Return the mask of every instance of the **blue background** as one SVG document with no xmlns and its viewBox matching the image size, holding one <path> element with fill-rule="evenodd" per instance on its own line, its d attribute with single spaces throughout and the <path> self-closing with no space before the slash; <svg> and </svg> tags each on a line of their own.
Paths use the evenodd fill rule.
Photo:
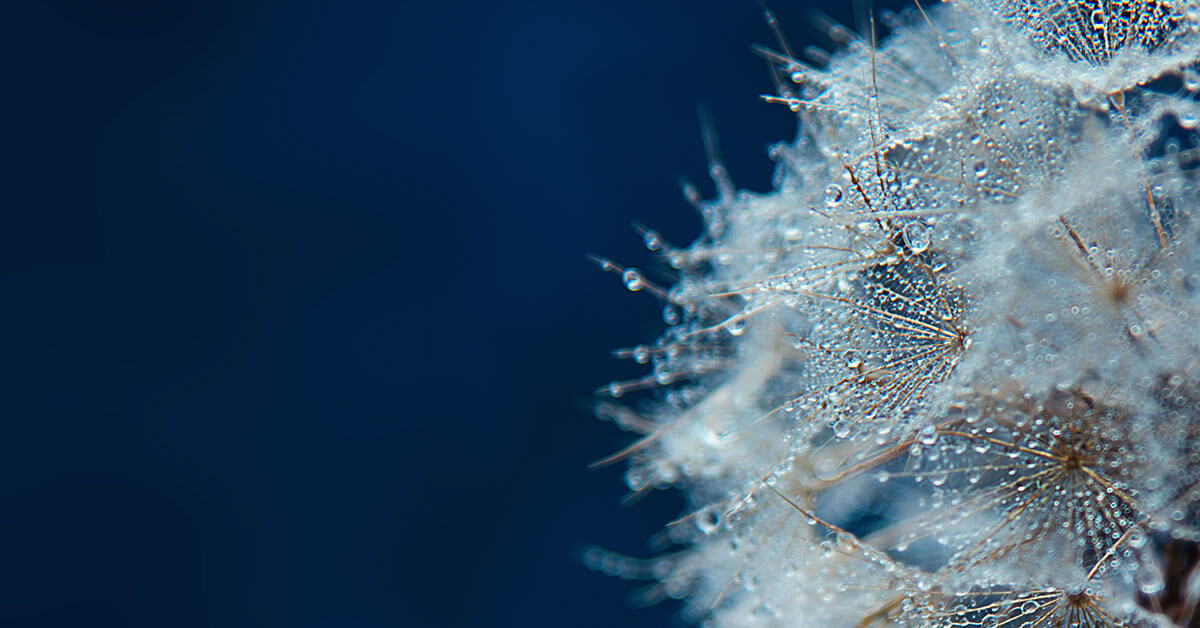
<svg viewBox="0 0 1200 628">
<path fill-rule="evenodd" d="M 593 388 L 642 369 L 609 359 L 609 350 L 654 339 L 661 306 L 646 294 L 630 294 L 584 259 L 594 252 L 637 266 L 654 266 L 630 226 L 636 219 L 683 245 L 697 235 L 700 222 L 679 194 L 677 178 L 691 178 L 710 194 L 695 108 L 708 105 L 735 182 L 752 190 L 769 188 L 768 144 L 795 134 L 793 114 L 757 99 L 772 86 L 764 63 L 748 46 L 772 41 L 759 9 L 751 1 L 214 2 L 48 2 L 0 10 L 6 200 L 0 230 L 0 399 L 0 621 L 9 626 L 273 626 L 304 627 L 669 625 L 678 605 L 632 610 L 625 599 L 635 585 L 585 570 L 578 553 L 588 542 L 645 556 L 647 539 L 683 507 L 678 496 L 664 492 L 622 509 L 621 469 L 587 471 L 586 463 L 622 447 L 630 437 L 589 415 Z M 775 6 L 795 46 L 819 41 L 801 1 Z M 842 20 L 852 19 L 840 0 L 826 9 Z"/>
</svg>

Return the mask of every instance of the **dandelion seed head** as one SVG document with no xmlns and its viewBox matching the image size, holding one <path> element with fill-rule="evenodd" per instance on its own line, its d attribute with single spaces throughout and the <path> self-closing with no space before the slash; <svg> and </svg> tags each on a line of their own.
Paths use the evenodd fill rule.
<svg viewBox="0 0 1200 628">
<path fill-rule="evenodd" d="M 709 142 L 717 195 L 707 201 L 686 183 L 683 192 L 705 221 L 703 233 L 689 246 L 675 246 L 650 229 L 641 234 L 661 273 L 602 261 L 636 296 L 663 300 L 665 331 L 660 338 L 617 353 L 649 369 L 645 378 L 604 386 L 597 413 L 639 437 L 604 463 L 624 462 L 631 499 L 660 488 L 682 488 L 689 508 L 657 540 L 661 555 L 642 560 L 590 549 L 585 562 L 600 571 L 650 581 L 644 599 L 684 598 L 689 620 L 713 626 L 1191 626 L 1200 604 L 1200 184 L 1198 7 L 1192 0 L 961 0 L 880 16 L 876 33 L 824 25 L 837 50 L 798 59 L 784 42 L 767 56 L 779 89 L 770 99 L 798 113 L 798 139 L 774 146 L 775 190 L 764 194 L 737 191 Z"/>
</svg>

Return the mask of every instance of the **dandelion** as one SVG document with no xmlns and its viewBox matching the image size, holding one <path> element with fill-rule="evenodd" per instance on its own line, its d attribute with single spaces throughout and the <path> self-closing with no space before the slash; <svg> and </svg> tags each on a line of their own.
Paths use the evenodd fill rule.
<svg viewBox="0 0 1200 628">
<path fill-rule="evenodd" d="M 705 201 L 688 185 L 684 193 L 705 219 L 704 233 L 689 246 L 676 246 L 643 228 L 644 240 L 671 278 L 669 286 L 609 260 L 596 260 L 630 290 L 663 300 L 666 330 L 659 340 L 617 352 L 650 369 L 645 378 L 603 386 L 597 413 L 640 437 L 599 464 L 624 463 L 631 497 L 670 486 L 684 490 L 689 508 L 658 538 L 660 554 L 638 559 L 593 547 L 584 558 L 597 570 L 650 582 L 643 599 L 685 598 L 687 619 L 711 626 L 1107 627 L 1200 625 L 1200 199 L 1198 195 L 1200 8 L 1193 0 L 960 0 L 870 19 L 867 33 L 824 24 L 838 51 L 797 56 L 781 36 L 775 49 L 759 49 L 772 65 L 777 92 L 764 98 L 797 112 L 799 138 L 774 148 L 777 188 L 767 195 L 736 191 L 707 135 L 717 198 Z"/>
</svg>

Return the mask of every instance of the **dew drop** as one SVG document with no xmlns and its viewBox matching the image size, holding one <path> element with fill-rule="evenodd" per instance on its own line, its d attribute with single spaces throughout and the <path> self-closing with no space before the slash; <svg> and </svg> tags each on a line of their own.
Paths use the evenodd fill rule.
<svg viewBox="0 0 1200 628">
<path fill-rule="evenodd" d="M 803 238 L 805 234 L 805 225 L 804 216 L 798 212 L 793 212 L 781 216 L 779 222 L 779 231 L 784 240 L 790 242 L 794 242 Z"/>
<path fill-rule="evenodd" d="M 716 508 L 710 506 L 698 512 L 695 518 L 697 527 L 702 534 L 709 535 L 716 531 L 720 523 L 719 514 Z"/>
<path fill-rule="evenodd" d="M 928 226 L 918 222 L 914 222 L 905 226 L 903 233 L 909 249 L 914 253 L 922 253 L 928 249 L 931 243 L 931 230 Z"/>
<path fill-rule="evenodd" d="M 933 425 L 927 425 L 920 430 L 919 437 L 920 442 L 925 445 L 934 445 L 938 439 L 938 433 L 936 427 Z"/>
<path fill-rule="evenodd" d="M 622 274 L 622 279 L 626 288 L 631 291 L 640 291 L 644 286 L 644 282 L 642 276 L 638 270 L 633 268 L 625 270 Z"/>
<path fill-rule="evenodd" d="M 643 236 L 643 242 L 647 249 L 651 251 L 657 251 L 661 249 L 663 245 L 663 241 L 660 235 L 656 232 L 647 230 Z"/>
<path fill-rule="evenodd" d="M 827 207 L 832 208 L 837 207 L 841 203 L 844 196 L 844 192 L 841 186 L 836 184 L 831 184 L 824 189 L 824 202 Z"/>
<path fill-rule="evenodd" d="M 1200 90 L 1200 72 L 1190 68 L 1183 71 L 1182 76 L 1185 90 L 1194 92 Z"/>
<path fill-rule="evenodd" d="M 983 473 L 982 469 L 976 468 L 972 468 L 965 473 L 967 481 L 971 484 L 977 484 L 981 480 Z"/>
</svg>

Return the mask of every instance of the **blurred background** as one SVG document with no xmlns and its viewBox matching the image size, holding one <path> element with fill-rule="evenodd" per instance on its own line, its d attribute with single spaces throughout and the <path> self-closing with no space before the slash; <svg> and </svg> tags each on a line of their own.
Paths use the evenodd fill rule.
<svg viewBox="0 0 1200 628">
<path fill-rule="evenodd" d="M 793 114 L 757 98 L 773 89 L 765 64 L 748 46 L 774 43 L 758 6 L 751 0 L 209 2 L 11 3 L 0 11 L 0 58 L 4 59 L 5 204 L 0 232 L 0 399 L 0 574 L 0 615 L 7 626 L 661 626 L 678 624 L 676 604 L 633 609 L 626 599 L 636 585 L 586 570 L 578 555 L 587 544 L 648 556 L 647 539 L 683 508 L 678 495 L 663 492 L 623 509 L 622 468 L 588 471 L 587 463 L 623 447 L 631 437 L 589 415 L 593 389 L 642 370 L 609 357 L 610 350 L 653 340 L 661 329 L 660 306 L 648 294 L 631 294 L 585 259 L 590 252 L 643 268 L 654 266 L 631 225 L 640 221 L 681 245 L 697 236 L 700 222 L 678 191 L 683 176 L 711 195 L 696 110 L 707 106 L 735 183 L 761 192 L 771 185 L 766 146 L 795 135 Z M 825 42 L 810 25 L 813 8 L 853 24 L 850 2 L 772 2 L 794 46 Z"/>
</svg>

